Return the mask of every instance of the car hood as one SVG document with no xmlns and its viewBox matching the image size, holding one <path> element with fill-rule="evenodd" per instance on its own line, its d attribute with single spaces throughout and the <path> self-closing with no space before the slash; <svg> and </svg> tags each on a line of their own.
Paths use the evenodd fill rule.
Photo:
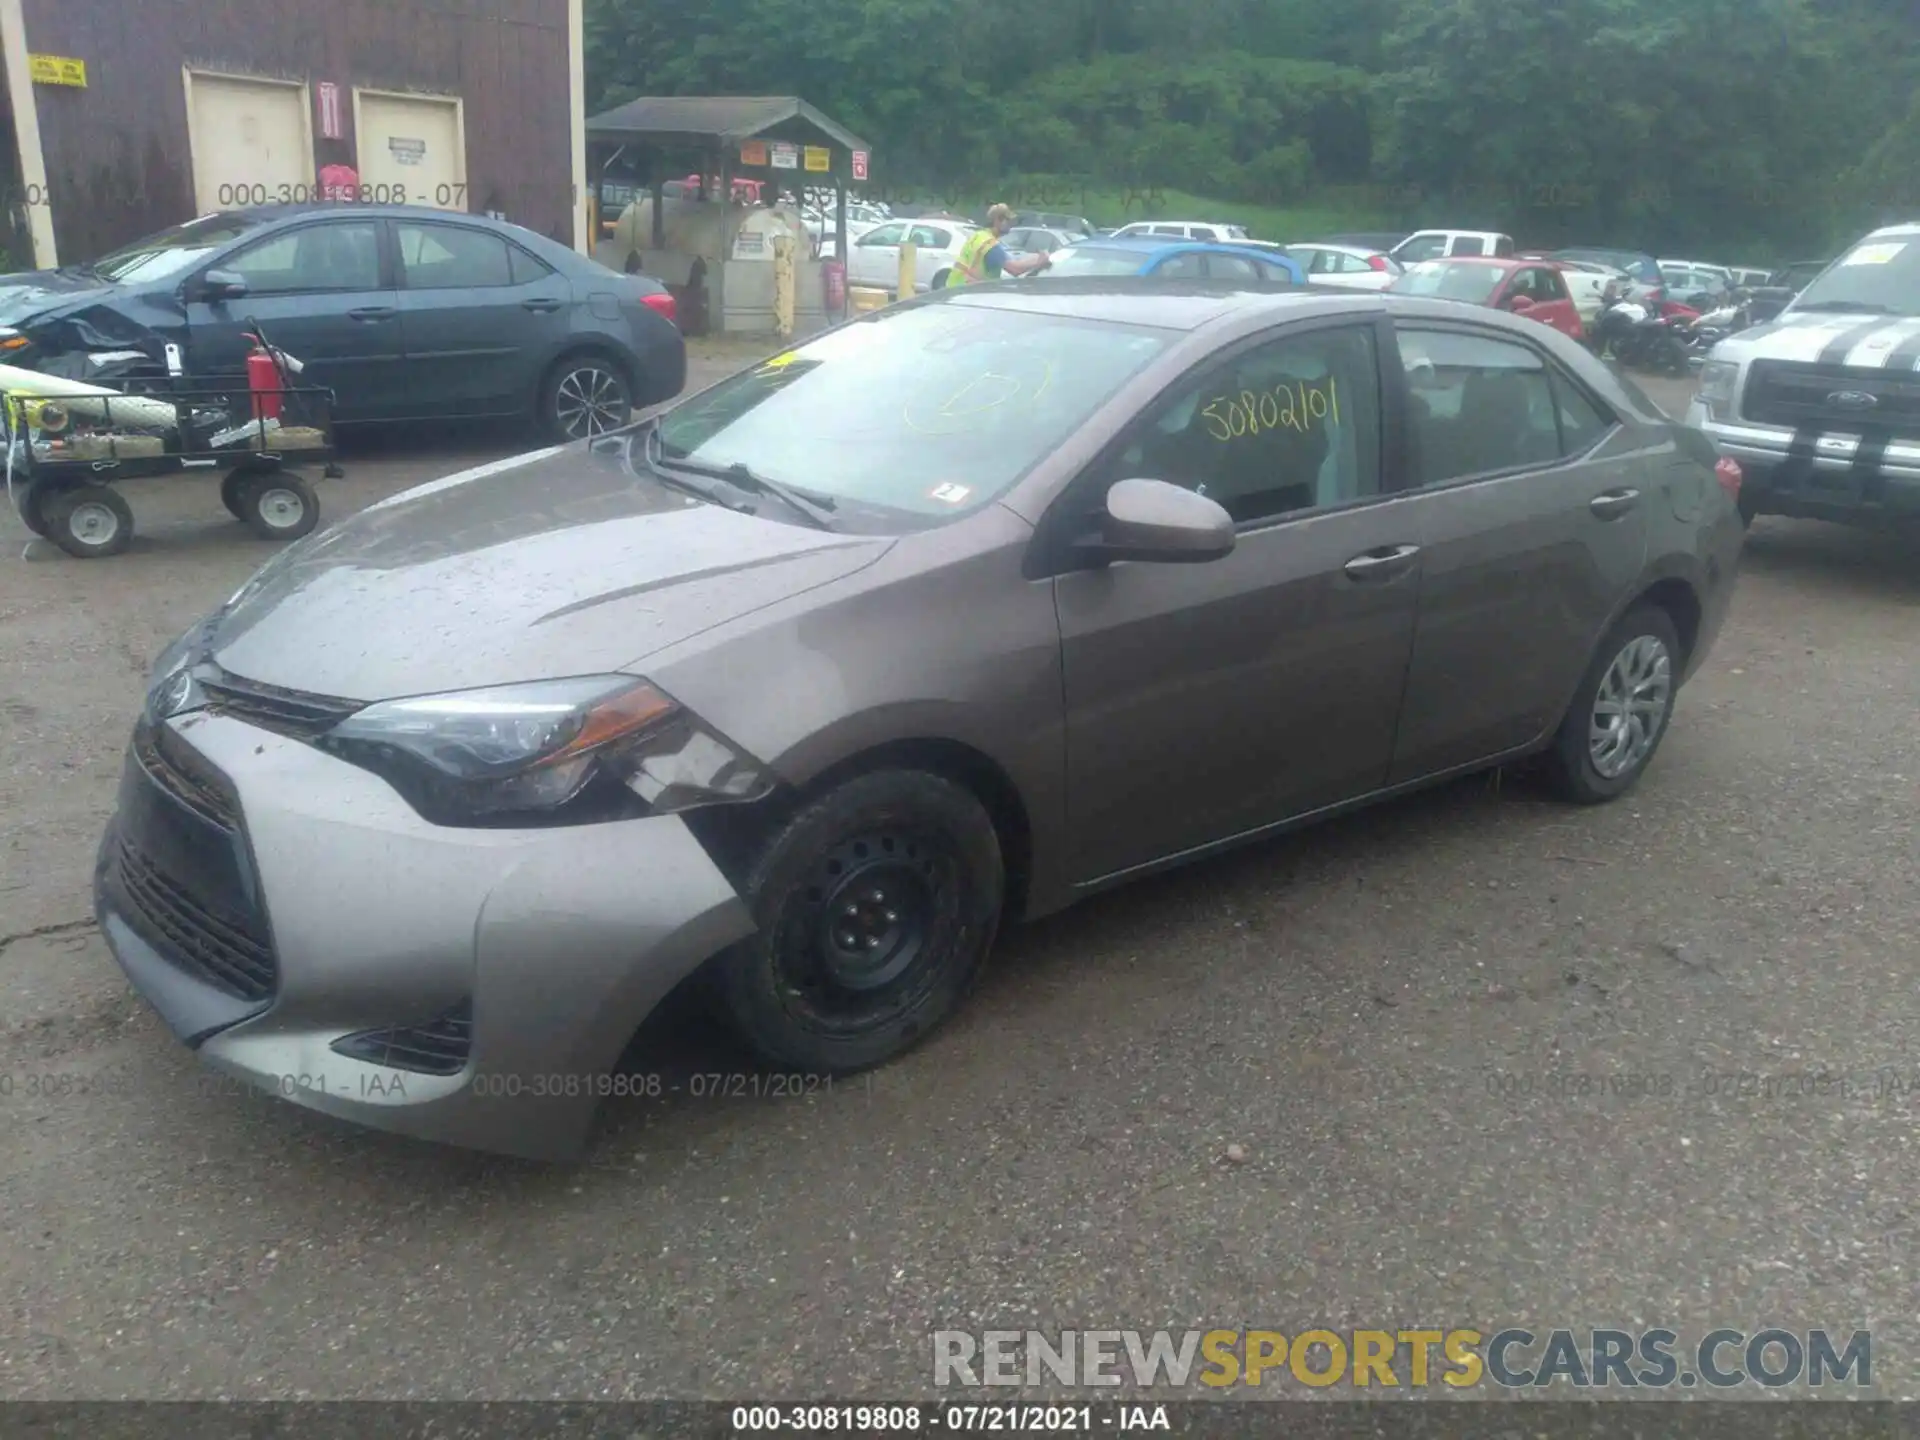
<svg viewBox="0 0 1920 1440">
<path fill-rule="evenodd" d="M 1775 320 L 1743 330 L 1718 343 L 1714 358 L 1737 361 L 1752 358 L 1816 363 L 1825 349 L 1842 336 L 1853 335 L 1849 352 L 1856 366 L 1874 367 L 1884 365 L 1895 349 L 1920 332 L 1920 320 L 1866 312 L 1788 310 Z"/>
<path fill-rule="evenodd" d="M 301 692 L 364 701 L 486 685 L 627 669 L 666 646 L 859 570 L 883 554 L 891 538 L 837 534 L 739 513 L 670 488 L 616 454 L 569 446 L 479 468 L 396 495 L 282 551 L 241 588 L 209 628 L 208 649 L 216 665 L 237 676 Z"/>
<path fill-rule="evenodd" d="M 117 289 L 112 283 L 76 271 L 49 270 L 0 275 L 0 325 L 17 325 L 59 307 L 105 298 Z"/>
</svg>

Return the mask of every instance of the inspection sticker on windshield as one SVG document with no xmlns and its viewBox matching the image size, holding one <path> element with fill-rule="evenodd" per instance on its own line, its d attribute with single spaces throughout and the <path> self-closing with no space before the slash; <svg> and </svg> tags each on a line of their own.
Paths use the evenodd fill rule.
<svg viewBox="0 0 1920 1440">
<path fill-rule="evenodd" d="M 930 498 L 952 505 L 961 504 L 971 493 L 971 487 L 951 482 L 947 482 L 933 488 L 929 493 Z"/>
<path fill-rule="evenodd" d="M 1889 263 L 1906 248 L 1906 242 L 1883 242 L 1861 246 L 1848 255 L 1841 263 L 1846 266 L 1861 265 L 1879 265 Z"/>
</svg>

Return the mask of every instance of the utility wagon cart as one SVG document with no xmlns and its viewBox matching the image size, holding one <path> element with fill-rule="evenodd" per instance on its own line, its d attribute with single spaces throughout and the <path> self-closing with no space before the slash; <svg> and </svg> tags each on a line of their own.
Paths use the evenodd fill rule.
<svg viewBox="0 0 1920 1440">
<path fill-rule="evenodd" d="M 7 439 L 6 482 L 9 497 L 26 527 L 78 558 L 100 558 L 125 551 L 135 530 L 132 510 L 116 487 L 123 480 L 203 471 L 221 473 L 220 495 L 227 510 L 265 540 L 290 541 L 310 533 L 320 521 L 319 497 L 295 467 L 320 463 L 333 476 L 332 391 L 290 383 L 299 362 L 267 346 L 255 333 L 258 346 L 247 389 L 184 389 L 178 379 L 154 382 L 150 393 L 105 392 L 79 385 L 70 394 L 0 390 Z"/>
</svg>

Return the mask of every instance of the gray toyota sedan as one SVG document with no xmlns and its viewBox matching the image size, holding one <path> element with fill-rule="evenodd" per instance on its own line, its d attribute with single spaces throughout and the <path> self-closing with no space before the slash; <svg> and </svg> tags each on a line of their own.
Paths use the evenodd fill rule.
<svg viewBox="0 0 1920 1440">
<path fill-rule="evenodd" d="M 1725 617 L 1740 552 L 1739 470 L 1567 338 L 1499 312 L 1391 295 L 1258 291 L 1129 279 L 1030 280 L 947 291 L 856 319 L 610 436 L 469 471 L 386 500 L 282 552 L 158 661 L 97 866 L 97 913 L 120 964 L 181 1040 L 218 1068 L 315 1109 L 434 1140 L 543 1158 L 578 1155 L 636 1029 L 683 982 L 717 1006 L 776 1077 L 846 1074 L 896 1057 L 955 1013 L 1004 923 L 1045 914 L 1127 879 L 1474 769 L 1536 758 L 1572 802 L 1609 801 L 1641 778 Z"/>
</svg>

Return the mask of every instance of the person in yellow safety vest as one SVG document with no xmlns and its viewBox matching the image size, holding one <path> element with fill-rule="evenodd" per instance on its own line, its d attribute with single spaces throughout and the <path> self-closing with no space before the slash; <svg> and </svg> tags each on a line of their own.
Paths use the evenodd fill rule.
<svg viewBox="0 0 1920 1440">
<path fill-rule="evenodd" d="M 946 283 L 949 288 L 1009 276 L 1020 276 L 1045 268 L 1050 262 L 1050 255 L 1043 252 L 1016 258 L 1009 255 L 1001 239 L 1012 226 L 1013 213 L 1007 204 L 995 203 L 988 211 L 987 228 L 977 232 L 966 241 L 949 272 Z"/>
</svg>

